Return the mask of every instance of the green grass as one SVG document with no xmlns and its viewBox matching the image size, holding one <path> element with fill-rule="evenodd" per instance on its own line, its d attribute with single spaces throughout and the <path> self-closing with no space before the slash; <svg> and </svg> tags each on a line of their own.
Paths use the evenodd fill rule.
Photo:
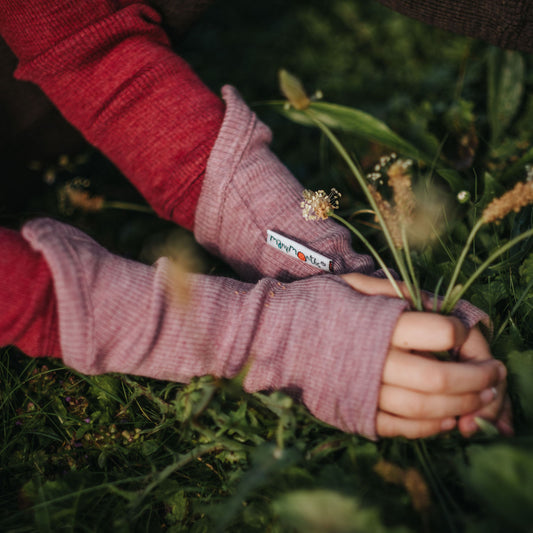
<svg viewBox="0 0 533 533">
<path fill-rule="evenodd" d="M 508 364 L 517 435 L 511 440 L 480 434 L 467 441 L 457 434 L 413 443 L 399 438 L 376 443 L 326 427 L 281 393 L 246 395 L 237 383 L 204 377 L 184 385 L 118 375 L 87 377 L 71 372 L 55 359 L 32 360 L 10 347 L 0 353 L 0 530 L 10 532 L 40 531 L 305 532 L 456 531 L 475 532 L 530 531 L 532 520 L 533 353 L 532 349 L 533 260 L 531 242 L 525 240 L 509 252 L 472 287 L 467 298 L 488 312 L 494 322 L 493 353 Z M 326 101 L 360 109 L 387 123 L 401 137 L 458 174 L 472 202 L 458 205 L 445 179 L 423 167 L 419 178 L 438 186 L 449 199 L 445 232 L 436 246 L 418 253 L 414 260 L 424 288 L 433 289 L 441 276 L 449 276 L 469 230 L 485 204 L 525 175 L 524 165 L 532 158 L 531 58 L 501 52 L 481 43 L 426 28 L 374 4 L 347 0 L 254 3 L 234 0 L 216 5 L 178 48 L 213 89 L 232 82 L 250 103 L 280 99 L 276 71 L 285 67 L 301 78 L 309 90 L 322 89 Z M 90 178 L 92 191 L 114 201 L 143 203 L 123 178 L 99 154 L 89 151 L 80 159 L 54 168 L 58 179 L 45 195 L 28 196 L 18 220 L 45 213 L 61 218 L 84 229 L 111 250 L 145 261 L 153 260 L 154 250 L 177 230 L 148 213 L 109 210 L 90 214 L 59 209 L 56 188 L 78 175 Z M 344 193 L 346 215 L 363 202 L 343 162 L 316 130 L 291 123 L 267 107 L 257 105 L 256 109 L 274 130 L 276 152 L 308 187 L 336 187 Z M 527 209 L 481 232 L 465 264 L 464 277 L 496 247 L 531 226 L 532 209 Z M 342 141 L 364 170 L 370 169 L 385 149 L 366 138 L 343 132 Z M 207 272 L 228 273 L 226 266 L 204 255 Z M 46 169 L 35 167 L 35 178 L 40 180 Z M 380 245 L 380 238 L 369 228 L 368 235 Z"/>
</svg>

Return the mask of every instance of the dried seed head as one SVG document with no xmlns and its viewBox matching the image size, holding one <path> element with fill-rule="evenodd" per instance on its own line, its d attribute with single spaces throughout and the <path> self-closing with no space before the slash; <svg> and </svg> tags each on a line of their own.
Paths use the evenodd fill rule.
<svg viewBox="0 0 533 533">
<path fill-rule="evenodd" d="M 412 190 L 412 183 L 409 171 L 412 165 L 412 160 L 407 160 L 397 159 L 387 168 L 388 182 L 393 192 L 393 197 L 397 213 L 400 221 L 405 224 L 409 222 L 415 209 L 416 203 L 415 197 Z"/>
<path fill-rule="evenodd" d="M 339 207 L 339 201 L 341 194 L 333 187 L 328 195 L 324 190 L 315 191 L 305 190 L 303 192 L 304 199 L 301 203 L 302 212 L 304 219 L 309 220 L 326 219 L 331 215 L 333 211 Z"/>
<path fill-rule="evenodd" d="M 164 236 L 166 237 L 161 241 L 158 237 L 144 247 L 142 251 L 142 259 L 149 263 L 153 263 L 163 257 L 168 258 L 166 288 L 167 295 L 172 304 L 183 308 L 189 305 L 191 300 L 190 286 L 191 274 L 203 272 L 205 268 L 197 245 L 191 236 L 181 230 L 177 229 Z"/>
<path fill-rule="evenodd" d="M 396 210 L 392 208 L 391 204 L 383 198 L 383 196 L 374 187 L 370 185 L 369 190 L 376 203 L 378 209 L 392 238 L 394 245 L 397 249 L 403 249 L 403 244 L 401 232 L 401 227 L 398 214 Z"/>
<path fill-rule="evenodd" d="M 493 200 L 483 211 L 481 219 L 485 223 L 497 222 L 501 220 L 512 211 L 517 212 L 522 208 L 529 204 L 533 203 L 533 181 L 518 182 L 513 189 L 505 193 L 500 197 Z"/>
</svg>

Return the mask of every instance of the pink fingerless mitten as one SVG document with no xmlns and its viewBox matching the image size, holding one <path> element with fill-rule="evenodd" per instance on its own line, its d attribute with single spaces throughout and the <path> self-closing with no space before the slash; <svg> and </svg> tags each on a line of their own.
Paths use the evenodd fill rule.
<svg viewBox="0 0 533 533">
<path fill-rule="evenodd" d="M 198 241 L 213 253 L 223 258 L 246 279 L 254 281 L 265 275 L 287 280 L 302 278 L 319 272 L 306 252 L 300 259 L 285 254 L 267 244 L 267 229 L 304 245 L 314 252 L 318 252 L 332 261 L 332 273 L 338 274 L 355 271 L 371 275 L 374 269 L 373 262 L 369 256 L 355 253 L 352 249 L 350 231 L 331 220 L 305 221 L 301 207 L 303 188 L 287 169 L 270 150 L 271 132 L 247 106 L 233 87 L 226 86 L 221 90 L 227 105 L 223 125 L 210 155 L 195 218 L 194 232 Z"/>
<path fill-rule="evenodd" d="M 35 249 L 42 251 L 52 273 L 57 297 L 61 346 L 65 363 L 84 373 L 121 372 L 183 382 L 204 374 L 233 378 L 247 365 L 244 387 L 247 391 L 286 389 L 297 393 L 311 412 L 324 421 L 347 431 L 375 437 L 375 419 L 382 371 L 391 335 L 405 302 L 380 296 L 364 296 L 350 288 L 336 276 L 317 276 L 287 284 L 268 277 L 253 285 L 226 278 L 192 274 L 185 276 L 187 298 L 178 301 L 171 287 L 171 264 L 163 258 L 152 267 L 112 255 L 77 229 L 46 219 L 39 219 L 25 225 L 23 235 Z"/>
</svg>

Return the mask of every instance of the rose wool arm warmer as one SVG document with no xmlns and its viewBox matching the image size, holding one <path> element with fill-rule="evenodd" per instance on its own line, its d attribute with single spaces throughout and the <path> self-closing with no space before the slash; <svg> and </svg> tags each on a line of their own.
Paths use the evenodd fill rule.
<svg viewBox="0 0 533 533">
<path fill-rule="evenodd" d="M 336 276 L 317 276 L 287 284 L 267 277 L 255 285 L 226 278 L 191 274 L 186 276 L 186 297 L 178 301 L 172 291 L 172 269 L 168 260 L 160 259 L 154 268 L 112 255 L 77 229 L 46 219 L 37 219 L 23 226 L 23 235 L 35 250 L 43 254 L 52 272 L 57 300 L 61 348 L 65 363 L 84 373 L 122 372 L 182 382 L 207 373 L 231 379 L 247 366 L 244 388 L 248 391 L 283 389 L 295 392 L 314 415 L 326 422 L 347 431 L 375 437 L 375 418 L 382 370 L 393 330 L 399 315 L 407 307 L 404 301 L 378 296 L 364 296 L 352 289 Z"/>
</svg>

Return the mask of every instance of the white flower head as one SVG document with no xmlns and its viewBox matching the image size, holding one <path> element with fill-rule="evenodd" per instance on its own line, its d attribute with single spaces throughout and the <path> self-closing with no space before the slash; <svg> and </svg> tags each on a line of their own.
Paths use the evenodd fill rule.
<svg viewBox="0 0 533 533">
<path fill-rule="evenodd" d="M 467 203 L 470 199 L 471 196 L 469 192 L 465 190 L 461 190 L 457 195 L 457 199 L 459 203 L 463 204 Z"/>
<path fill-rule="evenodd" d="M 328 195 L 324 190 L 313 191 L 309 190 L 303 190 L 303 195 L 304 199 L 301 203 L 302 212 L 304 219 L 309 220 L 326 219 L 331 215 L 333 211 L 339 207 L 339 201 L 341 194 L 333 187 Z"/>
</svg>

